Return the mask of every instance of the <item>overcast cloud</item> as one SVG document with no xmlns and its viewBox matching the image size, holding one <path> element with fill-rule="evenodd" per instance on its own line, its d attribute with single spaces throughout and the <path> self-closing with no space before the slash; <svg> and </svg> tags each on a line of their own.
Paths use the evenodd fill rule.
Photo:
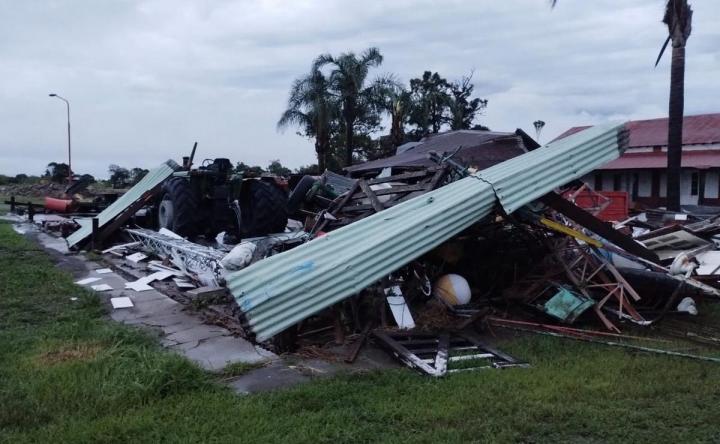
<svg viewBox="0 0 720 444">
<path fill-rule="evenodd" d="M 431 69 L 452 80 L 473 70 L 477 94 L 489 99 L 489 107 L 479 121 L 494 130 L 531 129 L 536 118 L 548 122 L 540 139 L 547 141 L 571 126 L 614 120 L 661 117 L 667 113 L 669 53 L 655 70 L 653 63 L 667 32 L 661 22 L 664 0 L 561 0 L 553 11 L 546 0 L 390 1 L 228 1 L 220 0 L 26 1 L 0 0 L 0 174 L 41 173 L 49 161 L 66 161 L 65 104 L 46 95 L 52 91 L 68 98 L 72 104 L 73 170 L 106 178 L 108 163 L 150 168 L 169 158 L 179 159 L 198 140 L 198 157 L 222 157 L 264 166 L 277 157 L 290 168 L 314 162 L 312 143 L 289 130 L 278 134 L 275 124 L 285 105 L 290 81 L 308 70 L 313 57 L 325 52 L 361 51 L 368 46 L 379 46 L 386 60 L 376 74 L 394 72 L 404 81 Z M 693 32 L 687 47 L 686 114 L 720 112 L 720 6 L 717 0 L 691 0 L 694 13 Z"/>
</svg>

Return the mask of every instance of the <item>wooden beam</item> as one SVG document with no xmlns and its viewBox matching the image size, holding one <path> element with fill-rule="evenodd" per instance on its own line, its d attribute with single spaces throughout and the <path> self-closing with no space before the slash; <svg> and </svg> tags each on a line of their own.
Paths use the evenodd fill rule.
<svg viewBox="0 0 720 444">
<path fill-rule="evenodd" d="M 573 204 L 556 193 L 552 192 L 547 194 L 540 199 L 543 203 L 571 219 L 578 224 L 584 227 L 626 251 L 639 257 L 659 265 L 660 260 L 656 253 L 646 248 L 630 237 L 623 234 L 613 228 L 612 225 L 597 218 L 585 210 Z"/>
<path fill-rule="evenodd" d="M 359 179 L 358 183 L 363 192 L 365 193 L 371 204 L 373 208 L 376 212 L 380 212 L 385 209 L 381 202 L 378 199 L 375 193 L 370 187 L 365 180 Z"/>
</svg>

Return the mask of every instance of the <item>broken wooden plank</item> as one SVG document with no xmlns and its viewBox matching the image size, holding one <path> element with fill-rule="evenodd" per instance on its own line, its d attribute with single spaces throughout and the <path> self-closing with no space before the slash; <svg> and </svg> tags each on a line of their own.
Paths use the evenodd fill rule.
<svg viewBox="0 0 720 444">
<path fill-rule="evenodd" d="M 367 183 L 367 182 L 361 179 L 357 182 L 364 193 L 365 193 L 371 204 L 375 212 L 380 212 L 385 209 L 381 202 L 378 199 L 374 192 Z"/>
</svg>

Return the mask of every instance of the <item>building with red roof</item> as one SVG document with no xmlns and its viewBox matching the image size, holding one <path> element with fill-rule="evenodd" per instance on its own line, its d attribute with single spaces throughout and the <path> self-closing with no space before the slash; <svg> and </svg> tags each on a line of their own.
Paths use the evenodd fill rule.
<svg viewBox="0 0 720 444">
<path fill-rule="evenodd" d="M 627 191 L 631 202 L 639 206 L 656 207 L 665 206 L 666 188 L 667 146 L 668 118 L 632 121 L 627 124 L 629 135 L 629 146 L 624 155 L 596 170 L 584 178 L 585 182 L 599 191 Z M 681 205 L 720 205 L 720 113 L 684 116 L 683 131 L 681 186 Z M 572 127 L 554 140 L 560 139 L 590 127 L 588 126 Z"/>
</svg>

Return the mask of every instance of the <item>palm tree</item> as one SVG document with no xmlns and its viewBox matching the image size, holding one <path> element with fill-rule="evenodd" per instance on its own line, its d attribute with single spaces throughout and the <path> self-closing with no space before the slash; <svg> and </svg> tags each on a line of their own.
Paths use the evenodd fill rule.
<svg viewBox="0 0 720 444">
<path fill-rule="evenodd" d="M 669 101 L 668 124 L 667 199 L 667 209 L 671 211 L 680 211 L 680 179 L 682 155 L 682 141 L 684 106 L 685 45 L 691 33 L 692 9 L 686 0 L 667 0 L 664 13 L 663 22 L 667 25 L 669 34 L 659 54 L 655 64 L 657 66 L 669 42 L 672 42 L 671 73 Z M 552 8 L 556 6 L 558 0 L 550 0 Z"/>
<path fill-rule="evenodd" d="M 330 147 L 331 125 L 337 114 L 337 106 L 329 89 L 329 82 L 319 70 L 313 68 L 310 73 L 304 77 L 296 79 L 291 87 L 287 108 L 283 113 L 277 124 L 279 130 L 292 125 L 301 127 L 303 135 L 315 138 L 315 147 L 318 163 L 318 168 L 321 173 L 326 169 L 328 152 Z"/>
<path fill-rule="evenodd" d="M 329 76 L 329 83 L 340 99 L 345 132 L 345 166 L 352 165 L 354 128 L 362 104 L 363 96 L 367 96 L 367 89 L 365 85 L 370 67 L 378 67 L 383 62 L 383 57 L 377 48 L 371 47 L 362 52 L 359 57 L 352 52 L 344 53 L 337 57 L 327 54 L 321 55 L 314 61 L 313 69 L 318 71 L 326 65 L 332 65 L 332 70 Z"/>
<path fill-rule="evenodd" d="M 390 117 L 391 122 L 390 133 L 390 139 L 392 146 L 396 148 L 405 142 L 405 124 L 408 119 L 409 113 L 412 103 L 411 95 L 398 80 L 394 75 L 388 75 L 378 79 L 374 83 L 373 99 L 376 101 L 376 107 L 382 112 L 387 113 Z"/>
<path fill-rule="evenodd" d="M 668 136 L 668 154 L 667 167 L 668 171 L 667 188 L 667 209 L 671 211 L 680 211 L 680 180 L 682 153 L 682 143 L 684 103 L 685 46 L 691 32 L 692 9 L 686 0 L 667 0 L 663 21 L 668 27 L 669 34 L 661 50 L 656 63 L 656 67 L 668 43 L 672 41 L 671 73 L 669 103 Z"/>
</svg>

